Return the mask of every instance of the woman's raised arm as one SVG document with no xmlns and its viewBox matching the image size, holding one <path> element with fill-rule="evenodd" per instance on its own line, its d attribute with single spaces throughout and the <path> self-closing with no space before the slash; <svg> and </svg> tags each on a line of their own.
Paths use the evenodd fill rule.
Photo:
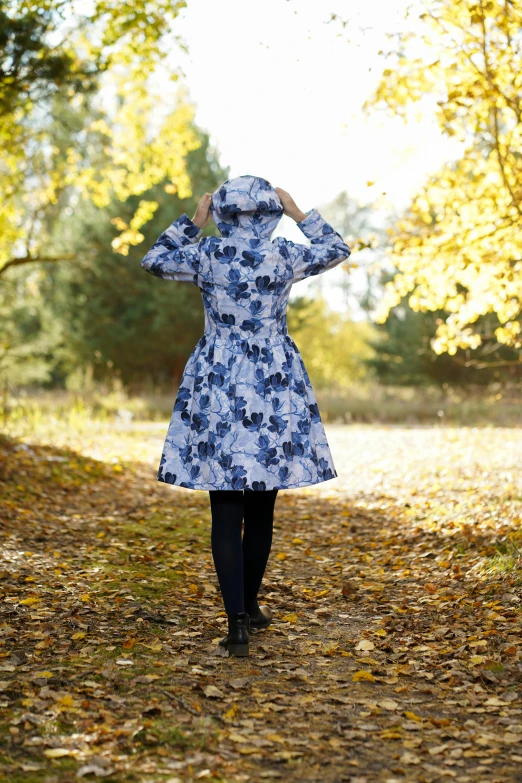
<svg viewBox="0 0 522 783">
<path fill-rule="evenodd" d="M 274 241 L 291 271 L 292 281 L 297 282 L 305 278 L 320 274 L 337 266 L 351 255 L 351 251 L 341 235 L 324 219 L 316 209 L 312 209 L 296 224 L 311 242 L 310 246 L 294 242 L 278 236 Z"/>
<path fill-rule="evenodd" d="M 184 212 L 178 219 L 174 221 L 158 238 L 141 261 L 141 266 L 148 272 L 158 277 L 169 280 L 192 282 L 196 287 L 198 284 L 198 274 L 200 263 L 200 251 L 199 244 L 193 244 L 203 232 Z"/>
</svg>

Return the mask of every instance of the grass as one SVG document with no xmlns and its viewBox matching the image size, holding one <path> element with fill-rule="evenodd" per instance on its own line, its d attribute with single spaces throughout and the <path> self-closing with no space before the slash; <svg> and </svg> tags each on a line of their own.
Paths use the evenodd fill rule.
<svg viewBox="0 0 522 783">
<path fill-rule="evenodd" d="M 356 383 L 343 390 L 315 389 L 323 421 L 336 424 L 367 423 L 407 424 L 415 425 L 456 424 L 466 426 L 522 426 L 521 408 L 522 396 L 520 389 L 500 390 L 496 387 L 468 387 L 464 389 L 442 389 L 438 387 L 387 387 L 372 383 Z M 62 431 L 64 425 L 78 432 L 96 431 L 96 427 L 111 423 L 124 428 L 134 421 L 146 423 L 161 422 L 170 418 L 175 396 L 175 387 L 163 393 L 144 393 L 140 395 L 129 395 L 123 390 L 110 390 L 100 387 L 84 393 L 63 390 L 19 389 L 9 395 L 6 407 L 0 414 L 6 433 L 21 435 L 43 429 Z"/>
<path fill-rule="evenodd" d="M 519 391 L 501 394 L 496 390 L 478 387 L 459 390 L 428 387 L 386 387 L 373 384 L 354 386 L 342 393 L 323 390 L 317 391 L 317 398 L 323 421 L 330 423 L 374 423 L 418 425 L 502 426 L 522 426 L 521 405 L 522 399 Z"/>
<path fill-rule="evenodd" d="M 522 566 L 522 559 L 518 550 L 515 552 L 504 552 L 498 549 L 497 554 L 489 558 L 486 566 L 482 569 L 482 573 L 487 576 L 513 574 L 517 572 Z"/>
<path fill-rule="evenodd" d="M 100 579 L 103 583 L 98 592 L 98 596 L 109 596 L 116 588 L 120 593 L 127 588 L 134 599 L 153 600 L 165 594 L 166 590 L 174 589 L 183 567 L 182 562 L 185 552 L 178 544 L 190 541 L 200 547 L 204 546 L 208 533 L 204 527 L 188 515 L 178 510 L 175 523 L 164 524 L 165 514 L 155 513 L 149 518 L 145 527 L 143 522 L 129 522 L 121 523 L 118 529 L 118 540 L 108 541 L 108 549 L 99 549 L 93 553 L 93 559 L 90 565 L 99 569 Z M 117 575 L 114 567 L 117 566 Z"/>
<path fill-rule="evenodd" d="M 147 719 L 143 728 L 136 736 L 144 745 L 164 745 L 175 751 L 178 750 L 202 750 L 207 746 L 209 736 L 198 737 L 190 736 L 180 728 L 172 725 L 168 719 L 164 718 Z M 204 735 L 208 735 L 207 730 Z"/>
</svg>

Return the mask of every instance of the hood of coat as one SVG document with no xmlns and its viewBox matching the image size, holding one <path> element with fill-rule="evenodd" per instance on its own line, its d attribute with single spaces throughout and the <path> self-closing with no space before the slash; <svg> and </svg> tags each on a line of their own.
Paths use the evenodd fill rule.
<svg viewBox="0 0 522 783">
<path fill-rule="evenodd" d="M 283 215 L 284 210 L 281 200 L 270 182 L 263 178 L 249 175 L 243 175 L 226 181 L 212 194 L 210 213 L 215 223 L 223 237 L 229 237 L 238 232 L 261 238 L 269 239 Z"/>
</svg>

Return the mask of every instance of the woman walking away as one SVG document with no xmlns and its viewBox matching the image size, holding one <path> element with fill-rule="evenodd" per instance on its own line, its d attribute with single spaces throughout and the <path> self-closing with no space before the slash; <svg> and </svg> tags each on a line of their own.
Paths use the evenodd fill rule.
<svg viewBox="0 0 522 783">
<path fill-rule="evenodd" d="M 250 631 L 269 626 L 272 617 L 269 608 L 258 605 L 258 593 L 271 549 L 275 500 L 279 489 L 295 489 L 330 480 L 337 476 L 312 386 L 299 350 L 287 330 L 286 312 L 290 289 L 294 283 L 333 268 L 351 255 L 349 246 L 315 208 L 303 213 L 288 193 L 260 177 L 244 175 L 224 182 L 213 194 L 206 193 L 199 202 L 193 221 L 184 213 L 165 230 L 140 263 L 145 270 L 164 279 L 190 282 L 200 288 L 205 310 L 205 328 L 185 367 L 173 410 L 158 471 L 158 481 L 209 493 L 212 522 L 211 537 L 212 554 L 228 620 L 228 634 L 219 642 L 233 655 L 248 655 Z M 283 213 L 292 217 L 310 242 L 309 246 L 281 238 L 270 239 Z M 211 215 L 222 237 L 199 237 Z"/>
</svg>

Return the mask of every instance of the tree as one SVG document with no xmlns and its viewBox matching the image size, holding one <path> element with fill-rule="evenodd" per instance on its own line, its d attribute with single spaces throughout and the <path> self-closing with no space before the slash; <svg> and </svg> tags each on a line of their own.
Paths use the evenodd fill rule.
<svg viewBox="0 0 522 783">
<path fill-rule="evenodd" d="M 34 384 L 43 386 L 51 380 L 57 352 L 64 341 L 62 323 L 55 319 L 52 305 L 35 279 L 22 286 L 14 274 L 3 283 L 0 301 L 0 321 L 2 325 L 0 332 L 0 386 L 5 390 L 10 384 L 21 386 Z"/>
<path fill-rule="evenodd" d="M 186 165 L 194 195 L 186 200 L 165 192 L 164 182 L 142 195 L 159 205 L 152 218 L 143 229 L 144 241 L 138 246 L 130 245 L 126 257 L 116 252 L 114 245 L 120 242 L 120 223 L 131 221 L 140 197 L 132 197 L 122 204 L 116 198 L 106 207 L 98 208 L 87 202 L 80 203 L 67 221 L 56 221 L 51 228 L 51 246 L 54 250 L 66 244 L 76 254 L 77 262 L 38 269 L 34 273 L 38 290 L 44 291 L 46 304 L 52 308 L 55 323 L 60 325 L 61 341 L 49 359 L 52 369 L 52 379 L 56 385 L 63 385 L 70 374 L 90 368 L 94 382 L 108 381 L 116 375 L 126 387 L 137 390 L 151 384 L 166 388 L 177 385 L 184 365 L 197 340 L 203 332 L 203 310 L 200 292 L 193 285 L 168 283 L 146 274 L 139 263 L 147 249 L 176 217 L 185 212 L 193 214 L 201 192 L 214 191 L 229 173 L 219 166 L 215 150 L 209 148 L 208 134 L 195 127 L 199 146 L 187 156 Z M 204 233 L 218 232 L 213 223 L 208 223 Z"/>
<path fill-rule="evenodd" d="M 322 297 L 310 298 L 303 296 L 291 301 L 288 308 L 288 329 L 299 348 L 305 365 L 314 386 L 319 389 L 342 389 L 359 380 L 363 379 L 368 373 L 366 362 L 373 354 L 369 341 L 375 336 L 374 326 L 366 322 L 353 322 L 334 311 L 330 310 L 326 302 Z"/>
<path fill-rule="evenodd" d="M 191 195 L 185 159 L 199 143 L 192 126 L 194 111 L 183 90 L 166 101 L 180 73 L 169 64 L 173 46 L 185 47 L 173 31 L 179 11 L 187 4 L 182 0 L 128 0 L 119 3 L 97 0 L 87 4 L 80 0 L 9 0 L 1 10 L 0 99 L 0 141 L 2 152 L 0 171 L 0 273 L 13 266 L 35 261 L 55 261 L 74 257 L 65 248 L 58 256 L 48 251 L 49 234 L 45 230 L 49 213 L 55 214 L 65 192 L 70 191 L 100 208 L 108 205 L 114 197 L 121 202 L 144 193 L 162 181 L 169 192 L 185 198 Z M 124 252 L 144 238 L 139 229 L 148 221 L 157 205 L 147 200 L 139 200 L 119 248 Z M 63 144 L 56 144 L 56 123 L 64 123 Z"/>
<path fill-rule="evenodd" d="M 459 348 L 454 356 L 446 352 L 438 355 L 430 348 L 439 322 L 449 314 L 442 311 L 413 311 L 405 297 L 399 304 L 391 309 L 384 323 L 376 326 L 376 336 L 369 342 L 374 354 L 367 362 L 382 384 L 396 386 L 423 386 L 430 385 L 452 387 L 479 384 L 485 385 L 502 380 L 507 381 L 515 378 L 516 368 L 502 368 L 502 372 L 496 368 L 496 357 L 484 357 L 482 362 L 471 361 L 470 350 Z M 507 346 L 502 346 L 500 358 L 505 361 L 516 359 L 516 353 Z"/>
<path fill-rule="evenodd" d="M 88 92 L 96 87 L 96 78 L 101 67 L 101 62 L 77 59 L 73 49 L 63 40 L 57 44 L 51 44 L 50 40 L 64 18 L 64 3 L 35 3 L 9 2 L 0 7 L 0 112 L 8 128 L 16 111 L 22 114 L 30 113 L 31 108 L 47 100 L 55 92 L 65 86 L 70 87 L 75 93 Z"/>
<path fill-rule="evenodd" d="M 517 363 L 521 360 L 522 260 L 522 155 L 522 10 L 516 0 L 430 0 L 420 17 L 421 31 L 405 30 L 384 55 L 390 62 L 374 95 L 364 104 L 367 111 L 383 105 L 391 114 L 406 118 L 409 106 L 427 97 L 436 99 L 436 114 L 442 133 L 462 141 L 465 146 L 463 157 L 432 176 L 415 196 L 409 210 L 392 231 L 390 261 L 399 270 L 395 278 L 388 283 L 377 320 L 383 321 L 393 307 L 406 297 L 414 311 L 444 311 L 448 315 L 438 324 L 432 345 L 435 352 L 453 355 L 459 350 L 484 346 L 488 351 L 502 345 L 512 346 L 517 351 Z M 424 56 L 419 56 L 419 43 L 425 48 Z"/>
</svg>

